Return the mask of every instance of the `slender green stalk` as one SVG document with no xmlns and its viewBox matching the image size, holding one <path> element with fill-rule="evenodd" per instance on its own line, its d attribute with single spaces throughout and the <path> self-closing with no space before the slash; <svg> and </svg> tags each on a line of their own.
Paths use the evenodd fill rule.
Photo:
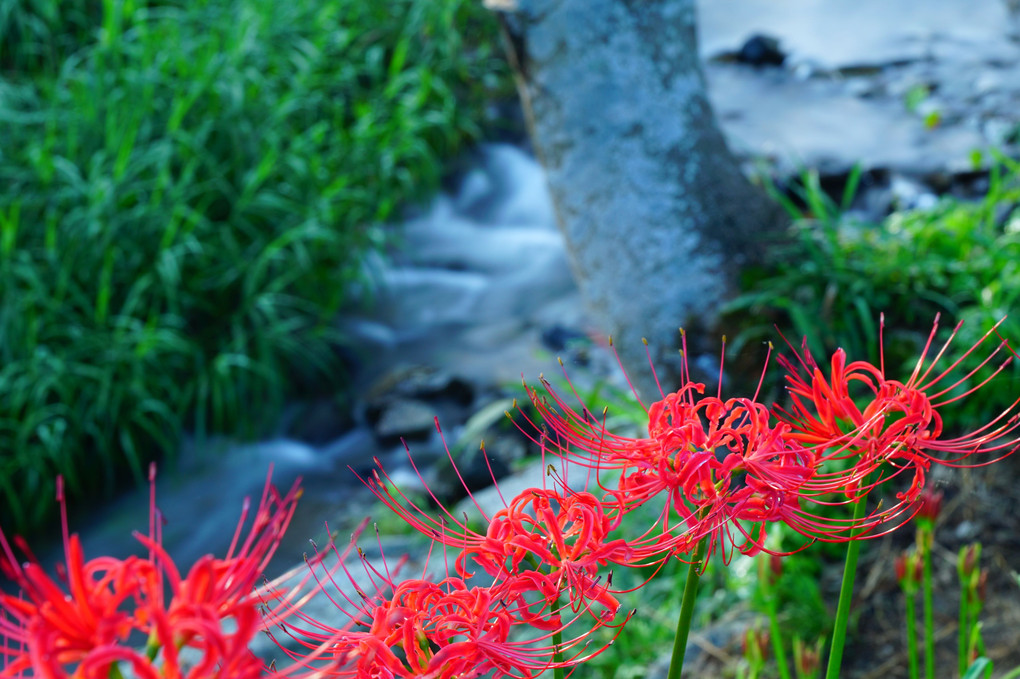
<svg viewBox="0 0 1020 679">
<path fill-rule="evenodd" d="M 857 531 L 853 531 L 847 546 L 847 552 L 839 600 L 835 620 L 826 674 L 826 679 L 836 679 L 839 675 L 845 640 L 856 572 L 856 568 L 860 547 L 860 541 L 855 539 Z M 854 520 L 860 519 L 864 513 L 867 496 L 862 496 L 854 505 Z"/>
<path fill-rule="evenodd" d="M 687 643 L 700 577 L 699 571 L 701 567 L 707 540 L 706 538 L 699 542 L 689 568 L 681 605 L 681 609 L 678 620 L 672 656 L 667 679 L 679 679 L 683 666 Z"/>
<path fill-rule="evenodd" d="M 964 580 L 961 577 L 961 589 L 958 628 L 958 662 L 959 676 L 963 677 L 967 670 L 967 660 L 968 640 L 970 627 L 969 614 L 968 588 Z"/>
<path fill-rule="evenodd" d="M 554 655 L 554 662 L 559 663 L 562 659 L 561 647 L 562 645 L 562 629 L 558 628 L 553 635 L 553 643 L 557 650 Z M 564 679 L 565 675 L 563 666 L 556 665 L 553 669 L 553 673 L 554 679 Z M 557 598 L 557 607 L 558 605 L 558 596 Z"/>
<path fill-rule="evenodd" d="M 553 643 L 556 650 L 553 657 L 553 661 L 558 664 L 553 668 L 553 673 L 554 679 L 564 679 L 565 676 L 563 667 L 559 665 L 562 660 L 562 626 L 558 626 L 554 632 L 552 638 Z M 559 612 L 560 608 L 560 597 L 558 593 L 553 604 L 553 610 L 559 619 L 563 620 Z M 532 554 L 528 554 L 528 558 L 535 567 L 535 571 L 539 571 L 537 558 Z"/>
<path fill-rule="evenodd" d="M 934 679 L 935 675 L 934 629 L 933 606 L 932 560 L 931 555 L 932 548 L 933 525 L 923 527 L 924 533 L 921 546 L 923 563 L 923 589 L 925 656 L 926 679 Z"/>
<path fill-rule="evenodd" d="M 919 679 L 918 653 L 916 641 L 916 607 L 913 594 L 905 592 L 906 610 L 906 625 L 909 677 L 909 679 Z"/>
</svg>

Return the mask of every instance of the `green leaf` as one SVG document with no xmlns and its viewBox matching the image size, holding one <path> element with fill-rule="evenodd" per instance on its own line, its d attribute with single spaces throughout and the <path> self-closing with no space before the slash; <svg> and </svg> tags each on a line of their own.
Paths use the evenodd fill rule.
<svg viewBox="0 0 1020 679">
<path fill-rule="evenodd" d="M 968 667 L 962 679 L 977 679 L 982 676 L 986 669 L 991 670 L 992 668 L 992 662 L 986 657 L 979 657 Z"/>
</svg>

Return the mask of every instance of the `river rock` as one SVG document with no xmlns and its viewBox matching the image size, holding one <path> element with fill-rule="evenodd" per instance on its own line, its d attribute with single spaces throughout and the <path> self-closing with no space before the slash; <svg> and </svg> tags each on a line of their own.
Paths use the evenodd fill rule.
<svg viewBox="0 0 1020 679">
<path fill-rule="evenodd" d="M 779 40 L 772 36 L 760 34 L 755 34 L 744 42 L 737 54 L 737 60 L 743 63 L 756 66 L 782 66 L 787 56 L 780 48 Z"/>
<path fill-rule="evenodd" d="M 283 437 L 307 443 L 314 446 L 324 445 L 339 438 L 353 427 L 354 421 L 350 407 L 344 407 L 335 398 L 323 398 L 312 401 L 296 403 L 284 414 Z"/>
<path fill-rule="evenodd" d="M 374 433 L 380 445 L 393 445 L 405 441 L 428 441 L 435 427 L 435 412 L 432 406 L 420 400 L 405 398 L 392 398 L 377 406 L 369 420 L 372 424 Z"/>
<path fill-rule="evenodd" d="M 499 433 L 488 438 L 479 444 L 471 445 L 467 442 L 452 454 L 456 467 L 455 471 L 449 458 L 440 460 L 436 466 L 435 480 L 432 490 L 439 502 L 445 505 L 453 504 L 473 493 L 491 487 L 511 472 L 514 463 L 524 458 L 528 449 L 525 441 L 518 436 L 508 433 Z"/>
<path fill-rule="evenodd" d="M 467 381 L 445 370 L 430 365 L 415 364 L 396 366 L 381 377 L 371 386 L 366 394 L 367 402 L 390 396 L 396 396 L 421 399 L 445 399 L 464 406 L 470 405 L 474 398 L 474 387 Z"/>
</svg>

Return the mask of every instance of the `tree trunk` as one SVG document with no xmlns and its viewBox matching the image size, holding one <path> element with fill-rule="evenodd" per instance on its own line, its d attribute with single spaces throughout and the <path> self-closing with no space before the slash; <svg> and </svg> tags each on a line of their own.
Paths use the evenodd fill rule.
<svg viewBox="0 0 1020 679">
<path fill-rule="evenodd" d="M 740 268 L 761 257 L 766 234 L 784 221 L 779 209 L 745 179 L 717 127 L 707 97 L 697 55 L 694 0 L 488 0 L 513 11 L 504 16 L 536 152 L 547 171 L 549 185 L 577 280 L 587 304 L 612 336 L 626 368 L 645 399 L 658 400 L 641 340 L 645 336 L 667 393 L 679 383 L 679 326 L 687 331 L 691 362 L 700 365 L 699 354 L 709 353 L 717 367 L 719 339 L 716 323 L 720 306 L 731 296 Z"/>
</svg>

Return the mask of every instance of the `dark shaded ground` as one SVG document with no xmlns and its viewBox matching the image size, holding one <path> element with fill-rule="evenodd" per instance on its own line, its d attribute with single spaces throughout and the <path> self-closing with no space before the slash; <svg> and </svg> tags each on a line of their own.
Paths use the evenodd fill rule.
<svg viewBox="0 0 1020 679">
<path fill-rule="evenodd" d="M 935 601 L 936 655 L 936 677 L 956 677 L 959 589 L 957 570 L 957 555 L 960 548 L 975 541 L 982 542 L 981 565 L 988 570 L 987 598 L 981 618 L 988 657 L 994 661 L 996 678 L 1020 665 L 1020 587 L 1011 573 L 1020 570 L 1020 493 L 1016 480 L 1020 467 L 1020 459 L 1013 458 L 983 469 L 969 470 L 947 470 L 937 475 L 947 498 L 937 524 L 933 561 Z M 844 676 L 866 679 L 908 676 L 903 599 L 893 573 L 893 559 L 910 546 L 914 536 L 909 527 L 874 545 L 862 558 L 859 572 L 860 596 L 856 605 L 859 616 L 856 637 L 847 650 Z M 832 573 L 831 590 L 836 591 L 839 573 Z"/>
<path fill-rule="evenodd" d="M 957 677 L 957 627 L 960 591 L 956 565 L 959 548 L 976 541 L 982 542 L 981 566 L 988 570 L 987 597 L 981 619 L 987 652 L 996 667 L 992 677 L 1001 677 L 1020 665 L 1020 587 L 1011 573 L 1020 570 L 1020 488 L 1015 480 L 1020 470 L 1020 457 L 982 469 L 966 470 L 936 469 L 932 476 L 946 498 L 937 523 L 933 559 L 936 644 L 936 678 L 945 679 Z M 851 631 L 845 651 L 841 677 L 848 679 L 900 678 L 909 676 L 903 598 L 894 573 L 894 559 L 912 546 L 915 536 L 912 523 L 891 535 L 866 545 L 859 562 Z M 734 677 L 742 658 L 738 640 L 717 647 L 710 641 L 718 635 L 692 633 L 692 640 L 703 650 L 685 670 L 684 677 Z M 827 567 L 822 585 L 826 606 L 835 611 L 843 565 L 834 562 Z M 745 629 L 747 617 L 734 611 L 735 620 L 746 620 L 742 625 L 720 620 L 719 627 Z M 921 594 L 917 594 L 917 629 L 923 629 Z M 919 642 L 918 651 L 923 675 L 923 642 Z"/>
</svg>

